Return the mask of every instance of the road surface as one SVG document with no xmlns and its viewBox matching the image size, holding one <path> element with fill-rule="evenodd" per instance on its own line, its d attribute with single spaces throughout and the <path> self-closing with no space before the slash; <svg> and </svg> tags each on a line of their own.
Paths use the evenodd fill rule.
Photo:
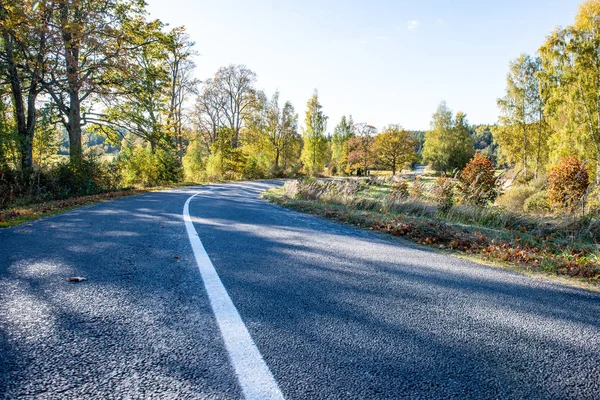
<svg viewBox="0 0 600 400">
<path fill-rule="evenodd" d="M 600 399 L 600 294 L 495 269 L 414 247 L 396 240 L 271 205 L 257 198 L 260 192 L 278 182 L 255 182 L 204 186 L 152 193 L 94 205 L 19 227 L 0 230 L 0 398 L 141 398 L 242 399 L 241 381 L 250 379 L 237 369 L 234 348 L 247 349 L 248 342 L 230 335 L 240 330 L 229 319 L 217 320 L 210 288 L 204 286 L 182 214 L 187 198 L 200 191 L 189 203 L 190 220 L 228 295 L 260 359 L 247 358 L 247 363 L 262 362 L 285 399 L 510 398 L 551 399 Z M 87 281 L 72 284 L 67 277 L 87 277 Z"/>
</svg>

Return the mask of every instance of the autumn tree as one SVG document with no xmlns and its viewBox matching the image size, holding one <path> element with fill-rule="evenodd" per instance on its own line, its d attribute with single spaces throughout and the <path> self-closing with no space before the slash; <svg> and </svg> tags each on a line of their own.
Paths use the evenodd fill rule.
<svg viewBox="0 0 600 400">
<path fill-rule="evenodd" d="M 305 127 L 303 133 L 303 139 L 304 145 L 302 151 L 301 158 L 307 172 L 313 175 L 315 175 L 323 169 L 326 161 L 327 141 L 325 134 L 326 126 L 328 117 L 322 112 L 322 106 L 319 102 L 317 90 L 307 103 L 307 108 L 305 116 Z"/>
<path fill-rule="evenodd" d="M 495 168 L 492 162 L 483 154 L 477 152 L 458 176 L 457 188 L 461 195 L 464 202 L 475 205 L 483 206 L 492 202 L 498 197 L 498 180 L 495 174 Z"/>
<path fill-rule="evenodd" d="M 572 156 L 570 157 L 565 157 L 556 165 L 551 168 L 548 177 L 548 196 L 553 206 L 561 210 L 571 213 L 575 212 L 578 208 L 584 210 L 585 206 L 585 197 L 589 184 L 589 177 L 586 164 L 581 162 L 577 157 Z"/>
<path fill-rule="evenodd" d="M 348 160 L 351 169 L 356 169 L 358 175 L 361 170 L 364 175 L 374 164 L 376 159 L 374 150 L 375 138 L 377 130 L 374 126 L 364 123 L 358 123 L 353 125 L 353 130 L 355 134 L 348 142 L 349 151 Z"/>
<path fill-rule="evenodd" d="M 412 133 L 403 129 L 398 125 L 391 125 L 386 127 L 383 132 L 375 137 L 375 150 L 377 157 L 377 164 L 383 169 L 392 171 L 392 175 L 395 175 L 397 170 L 402 168 L 403 164 L 415 162 L 417 158 L 416 153 L 417 143 Z"/>
<path fill-rule="evenodd" d="M 332 159 L 331 161 L 336 173 L 339 174 L 348 173 L 348 155 L 349 151 L 348 146 L 348 142 L 354 135 L 352 116 L 347 117 L 343 115 L 339 123 L 335 128 L 333 133 L 331 146 L 332 150 Z"/>
<path fill-rule="evenodd" d="M 464 113 L 458 112 L 454 118 L 452 111 L 447 106 L 445 102 L 442 102 L 433 116 L 431 124 L 431 130 L 426 133 L 422 156 L 424 161 L 430 163 L 433 169 L 445 172 L 451 172 L 457 169 L 462 169 L 467 163 L 473 155 L 473 142 L 469 134 L 469 126 Z"/>
<path fill-rule="evenodd" d="M 556 126 L 571 125 L 569 130 L 556 130 L 559 137 L 554 140 L 554 144 L 569 143 L 570 149 L 565 149 L 565 153 L 575 150 L 584 157 L 592 160 L 596 169 L 596 184 L 600 183 L 600 51 L 600 0 L 589 0 L 580 5 L 574 24 L 563 29 L 555 29 L 540 49 L 544 71 L 543 78 L 550 91 L 549 108 Z"/>
</svg>

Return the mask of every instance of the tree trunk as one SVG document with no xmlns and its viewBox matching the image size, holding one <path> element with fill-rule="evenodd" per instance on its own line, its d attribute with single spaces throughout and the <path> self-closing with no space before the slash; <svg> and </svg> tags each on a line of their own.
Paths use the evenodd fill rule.
<svg viewBox="0 0 600 400">
<path fill-rule="evenodd" d="M 13 100 L 14 112 L 17 128 L 17 132 L 19 139 L 19 144 L 21 167 L 24 171 L 32 167 L 32 141 L 28 139 L 28 134 L 25 110 L 25 105 L 23 101 L 23 93 L 13 53 L 12 40 L 6 31 L 3 35 L 6 59 L 7 63 L 6 67 L 10 81 L 11 93 Z"/>
<path fill-rule="evenodd" d="M 62 38 L 65 48 L 64 58 L 66 70 L 66 75 L 68 83 L 69 103 L 66 126 L 69 136 L 69 142 L 70 158 L 77 160 L 82 158 L 82 139 L 81 116 L 81 110 L 79 94 L 80 88 L 79 76 L 80 72 L 79 63 L 79 57 L 80 51 L 79 44 L 70 31 L 69 10 L 68 3 L 61 4 L 61 20 Z"/>
<path fill-rule="evenodd" d="M 280 149 L 278 148 L 276 148 L 275 163 L 275 170 L 278 171 L 279 167 Z"/>
<path fill-rule="evenodd" d="M 524 176 L 526 180 L 527 178 L 527 151 L 526 138 L 527 140 L 526 133 L 526 129 L 523 125 L 523 156 L 522 154 L 523 160 L 523 164 Z"/>
<path fill-rule="evenodd" d="M 67 123 L 66 127 L 69 135 L 69 144 L 70 158 L 73 160 L 77 160 L 82 158 L 82 138 L 81 117 L 80 102 L 78 93 L 72 91 L 70 94 L 70 104 Z"/>
</svg>

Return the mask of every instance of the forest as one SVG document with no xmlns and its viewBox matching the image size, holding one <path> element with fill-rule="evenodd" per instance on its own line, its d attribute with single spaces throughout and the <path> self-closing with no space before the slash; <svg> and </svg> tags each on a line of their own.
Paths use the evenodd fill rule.
<svg viewBox="0 0 600 400">
<path fill-rule="evenodd" d="M 356 121 L 349 115 L 330 122 L 317 91 L 298 109 L 278 93 L 266 93 L 257 86 L 257 74 L 245 65 L 226 65 L 201 80 L 196 78 L 194 60 L 199 51 L 184 27 L 170 27 L 163 21 L 150 19 L 143 0 L 64 0 L 48 1 L 10 0 L 0 3 L 0 209 L 26 204 L 118 191 L 126 188 L 249 179 L 380 175 L 397 176 L 419 164 L 428 164 L 428 175 L 445 176 L 457 185 L 462 171 L 471 162 L 489 169 L 494 178 L 494 195 L 485 195 L 482 204 L 501 206 L 513 212 L 550 214 L 579 213 L 594 215 L 600 207 L 598 188 L 600 169 L 600 0 L 583 2 L 572 25 L 551 31 L 535 55 L 522 54 L 509 63 L 506 90 L 497 101 L 501 117 L 488 125 L 470 125 L 464 111 L 454 113 L 443 101 L 434 112 L 429 131 L 407 131 L 392 115 L 388 126 L 380 127 Z M 474 185 L 482 183 L 477 173 Z"/>
</svg>

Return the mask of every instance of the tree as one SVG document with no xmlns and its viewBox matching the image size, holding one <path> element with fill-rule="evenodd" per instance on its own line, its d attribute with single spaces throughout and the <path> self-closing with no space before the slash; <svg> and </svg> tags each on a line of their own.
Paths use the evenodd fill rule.
<svg viewBox="0 0 600 400">
<path fill-rule="evenodd" d="M 88 121 L 101 125 L 103 132 L 113 137 L 113 141 L 117 142 L 123 132 L 128 132 L 139 137 L 149 144 L 151 154 L 155 153 L 158 147 L 165 149 L 171 148 L 172 144 L 171 138 L 175 136 L 171 119 L 173 110 L 172 95 L 172 79 L 169 68 L 168 59 L 168 38 L 161 32 L 162 24 L 159 20 L 141 25 L 135 37 L 130 39 L 134 45 L 134 49 L 129 51 L 128 55 L 129 61 L 127 70 L 121 72 L 118 86 L 114 95 L 106 98 L 106 110 L 103 114 L 89 113 L 86 117 Z"/>
<path fill-rule="evenodd" d="M 266 130 L 269 142 L 273 148 L 274 158 L 274 168 L 276 173 L 279 173 L 280 163 L 280 159 L 285 152 L 286 147 L 290 145 L 292 140 L 297 136 L 298 117 L 293 106 L 288 100 L 281 109 L 279 105 L 279 92 L 276 92 L 267 106 L 266 125 Z"/>
<path fill-rule="evenodd" d="M 366 175 L 369 168 L 372 167 L 376 159 L 374 151 L 375 135 L 377 130 L 374 126 L 363 123 L 358 123 L 353 125 L 353 131 L 355 132 L 355 136 L 348 141 L 349 152 L 348 161 L 351 169 L 356 169 L 358 175 L 360 170 Z"/>
<path fill-rule="evenodd" d="M 56 7 L 49 25 L 49 47 L 51 54 L 49 72 L 42 82 L 44 88 L 52 98 L 61 114 L 61 120 L 69 135 L 69 147 L 71 159 L 79 159 L 82 155 L 82 128 L 86 123 L 82 114 L 91 108 L 91 100 L 110 93 L 111 84 L 119 78 L 119 73 L 126 69 L 127 52 L 130 50 L 129 35 L 138 30 L 141 24 L 145 24 L 143 17 L 145 3 L 141 0 L 57 0 L 51 3 Z"/>
<path fill-rule="evenodd" d="M 252 107 L 256 100 L 256 91 L 253 86 L 256 80 L 256 74 L 244 65 L 228 65 L 230 66 L 220 68 L 215 75 L 214 82 L 217 86 L 220 99 L 220 105 L 224 121 L 232 134 L 231 145 L 234 149 L 240 147 L 240 132 L 252 110 Z"/>
<path fill-rule="evenodd" d="M 398 125 L 390 125 L 385 128 L 383 132 L 375 137 L 375 146 L 377 157 L 377 163 L 381 168 L 392 171 L 392 175 L 395 175 L 397 170 L 407 163 L 416 162 L 416 151 L 417 143 L 412 133 L 403 129 Z"/>
<path fill-rule="evenodd" d="M 339 124 L 335 127 L 332 139 L 332 163 L 336 173 L 339 174 L 348 173 L 348 141 L 354 136 L 352 116 L 347 117 L 344 115 L 341 119 Z"/>
<path fill-rule="evenodd" d="M 196 100 L 193 117 L 196 130 L 202 135 L 204 145 L 209 153 L 212 146 L 219 138 L 219 134 L 221 131 L 222 123 L 224 116 L 224 104 L 216 82 L 211 77 L 203 82 L 202 90 Z"/>
<path fill-rule="evenodd" d="M 325 136 L 326 125 L 328 117 L 322 112 L 322 106 L 319 102 L 317 90 L 307 103 L 307 108 L 305 118 L 305 128 L 303 132 L 303 138 L 304 146 L 302 150 L 301 158 L 307 171 L 313 175 L 322 170 L 325 164 L 325 157 L 327 149 L 327 140 Z"/>
<path fill-rule="evenodd" d="M 1 36 L 0 59 L 3 65 L 0 70 L 10 86 L 20 154 L 20 165 L 22 170 L 31 169 L 33 160 L 33 143 L 37 118 L 36 111 L 36 101 L 38 96 L 42 91 L 42 80 L 46 71 L 46 67 L 48 55 L 48 23 L 54 11 L 52 2 L 22 1 L 4 1 L 0 3 L 0 32 Z"/>
<path fill-rule="evenodd" d="M 550 91 L 548 107 L 558 125 L 572 124 L 571 129 L 559 131 L 559 135 L 568 135 L 569 137 L 557 138 L 555 142 L 572 141 L 570 151 L 577 150 L 582 156 L 592 158 L 596 168 L 596 184 L 600 183 L 600 52 L 600 0 L 590 0 L 580 5 L 574 24 L 563 29 L 556 29 L 548 38 L 540 49 L 540 53 L 544 69 L 543 79 Z M 570 135 L 575 131 L 577 135 Z"/>
<path fill-rule="evenodd" d="M 430 163 L 433 169 L 444 172 L 448 172 L 458 169 L 462 169 L 473 155 L 473 142 L 469 134 L 469 127 L 464 113 L 458 112 L 454 119 L 452 111 L 447 106 L 445 102 L 442 102 L 433 116 L 431 124 L 431 130 L 426 133 L 422 156 L 424 161 Z"/>
<path fill-rule="evenodd" d="M 197 93 L 198 80 L 193 75 L 195 67 L 192 57 L 197 54 L 194 49 L 195 43 L 191 40 L 184 27 L 176 27 L 169 32 L 166 36 L 167 56 L 167 63 L 169 71 L 170 81 L 169 119 L 178 155 L 181 163 L 183 156 L 184 129 L 186 116 L 184 113 L 184 105 L 188 100 L 190 96 Z"/>
<path fill-rule="evenodd" d="M 501 160 L 510 163 L 520 162 L 526 177 L 528 170 L 528 160 L 533 158 L 535 165 L 534 174 L 536 178 L 548 153 L 548 137 L 544 114 L 544 99 L 542 95 L 540 82 L 538 78 L 541 70 L 541 59 L 524 54 L 510 63 L 510 71 L 507 77 L 507 87 L 505 96 L 497 101 L 502 115 L 499 119 L 501 126 L 495 129 L 495 139 L 501 150 Z"/>
</svg>

